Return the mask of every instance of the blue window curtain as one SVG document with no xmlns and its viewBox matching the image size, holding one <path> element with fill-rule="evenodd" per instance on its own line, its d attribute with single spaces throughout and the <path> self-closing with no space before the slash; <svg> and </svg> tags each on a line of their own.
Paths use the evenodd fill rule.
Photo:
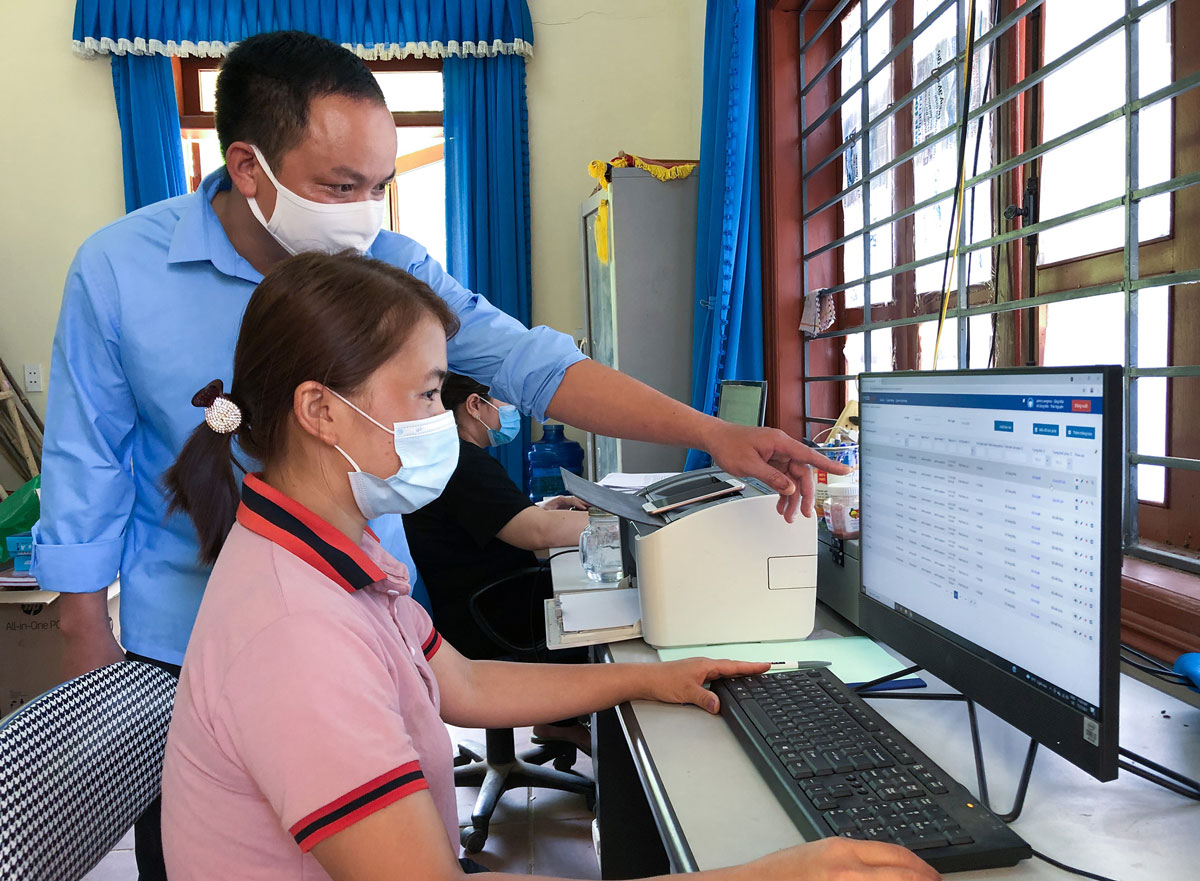
<svg viewBox="0 0 1200 881">
<path fill-rule="evenodd" d="M 186 182 L 179 121 L 171 62 L 169 58 L 158 56 L 137 56 L 128 54 L 111 58 L 114 93 L 121 134 L 124 178 L 125 207 L 128 212 L 160 200 L 186 193 Z"/>
<path fill-rule="evenodd" d="M 177 144 L 168 147 L 167 117 L 176 113 L 169 62 L 154 56 L 222 57 L 235 42 L 254 34 L 273 30 L 294 29 L 325 36 L 368 60 L 414 57 L 467 58 L 524 57 L 532 54 L 532 24 L 526 0 L 329 0 L 325 2 L 270 2 L 266 0 L 77 0 L 73 33 L 73 49 L 84 57 L 112 54 L 114 85 L 123 138 L 127 211 L 184 190 L 174 188 L 174 180 L 184 181 L 181 149 Z M 174 140 L 178 141 L 177 115 Z M 160 142 L 160 152 L 151 148 Z"/>
<path fill-rule="evenodd" d="M 532 320 L 528 141 L 524 58 L 506 56 L 488 59 L 473 58 L 447 59 L 443 65 L 445 97 L 444 121 L 446 166 L 448 271 L 465 286 L 486 296 L 492 303 L 528 326 Z M 518 440 L 491 450 L 515 482 L 525 486 L 525 453 L 531 437 L 527 420 Z"/>
<path fill-rule="evenodd" d="M 171 71 L 165 56 L 223 57 L 232 44 L 256 33 L 286 29 L 302 30 L 334 40 L 366 60 L 414 57 L 467 58 L 523 58 L 532 54 L 532 24 L 526 0 L 329 0 L 325 2 L 269 2 L 265 0 L 77 0 L 73 33 L 73 49 L 84 57 L 112 54 L 114 89 L 122 133 L 127 211 L 186 190 Z"/>
<path fill-rule="evenodd" d="M 692 405 L 703 412 L 715 413 L 719 383 L 723 379 L 762 380 L 764 371 L 763 356 L 759 133 L 756 13 L 754 0 L 708 0 L 706 21 L 695 283 Z M 685 467 L 689 470 L 707 465 L 710 460 L 704 451 L 690 450 Z"/>
</svg>

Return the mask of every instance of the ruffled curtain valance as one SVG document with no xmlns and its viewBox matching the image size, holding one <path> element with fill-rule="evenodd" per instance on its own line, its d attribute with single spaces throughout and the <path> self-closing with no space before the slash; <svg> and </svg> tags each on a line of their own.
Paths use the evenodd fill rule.
<svg viewBox="0 0 1200 881">
<path fill-rule="evenodd" d="M 221 57 L 233 44 L 255 33 L 293 29 L 325 36 L 370 61 L 416 57 L 487 57 L 501 55 L 532 56 L 533 29 L 526 0 L 77 0 L 73 39 L 75 52 L 87 57 L 105 54 Z"/>
</svg>

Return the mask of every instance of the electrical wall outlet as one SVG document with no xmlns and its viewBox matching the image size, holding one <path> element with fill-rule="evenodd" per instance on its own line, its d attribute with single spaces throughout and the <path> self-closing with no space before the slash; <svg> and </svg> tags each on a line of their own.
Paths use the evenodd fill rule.
<svg viewBox="0 0 1200 881">
<path fill-rule="evenodd" d="M 24 383 L 25 391 L 29 393 L 38 393 L 43 391 L 42 368 L 42 364 L 24 364 Z"/>
</svg>

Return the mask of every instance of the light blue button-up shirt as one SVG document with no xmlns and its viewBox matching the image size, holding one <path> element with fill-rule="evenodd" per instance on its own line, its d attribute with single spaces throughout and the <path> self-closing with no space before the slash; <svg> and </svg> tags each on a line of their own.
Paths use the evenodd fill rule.
<svg viewBox="0 0 1200 881">
<path fill-rule="evenodd" d="M 96 232 L 80 247 L 68 275 L 53 347 L 42 468 L 41 520 L 34 528 L 33 573 L 43 588 L 66 592 L 94 592 L 121 576 L 121 640 L 126 650 L 170 663 L 180 664 L 210 570 L 197 562 L 198 544 L 191 522 L 183 515 L 168 516 L 161 478 L 203 416 L 189 401 L 195 392 L 215 377 L 231 386 L 233 355 L 243 311 L 261 276 L 232 246 L 210 203 L 216 191 L 227 184 L 222 170 L 206 178 L 197 193 L 149 205 Z M 490 386 L 498 397 L 541 419 L 567 368 L 583 358 L 570 337 L 544 327 L 529 329 L 457 283 L 416 241 L 384 230 L 367 254 L 409 271 L 443 297 L 460 318 L 461 328 L 448 345 L 449 366 Z M 399 515 L 373 523 L 394 557 L 412 565 Z"/>
</svg>

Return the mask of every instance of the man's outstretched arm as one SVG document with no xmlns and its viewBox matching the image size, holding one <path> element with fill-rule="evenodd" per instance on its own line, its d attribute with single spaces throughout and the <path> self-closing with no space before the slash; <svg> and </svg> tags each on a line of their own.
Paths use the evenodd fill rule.
<svg viewBox="0 0 1200 881">
<path fill-rule="evenodd" d="M 705 415 L 633 378 L 591 360 L 585 360 L 568 367 L 546 413 L 556 420 L 602 435 L 707 450 L 722 469 L 735 476 L 757 478 L 780 493 L 779 510 L 790 522 L 799 506 L 804 516 L 812 516 L 814 481 L 810 464 L 838 474 L 849 473 L 851 466 L 837 464 L 778 429 L 739 426 Z"/>
</svg>

